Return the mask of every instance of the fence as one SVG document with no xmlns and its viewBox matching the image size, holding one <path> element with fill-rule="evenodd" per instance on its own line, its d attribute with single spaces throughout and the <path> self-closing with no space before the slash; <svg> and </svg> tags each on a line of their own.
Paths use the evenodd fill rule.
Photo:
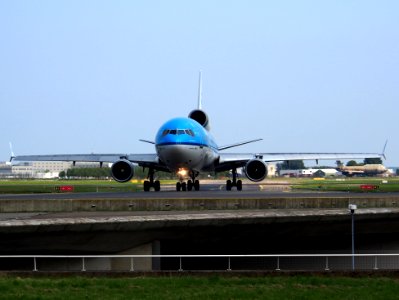
<svg viewBox="0 0 399 300">
<path fill-rule="evenodd" d="M 135 272 L 135 265 L 141 260 L 146 259 L 152 263 L 148 265 L 146 271 L 159 270 L 162 263 L 162 270 L 189 271 L 209 270 L 216 271 L 244 271 L 257 271 L 261 270 L 270 271 L 299 271 L 330 271 L 353 270 L 394 270 L 399 269 L 399 254 L 284 254 L 264 255 L 260 254 L 253 254 L 249 255 L 4 255 L 0 256 L 0 270 L 13 270 L 18 269 L 38 271 L 109 271 L 114 269 L 105 266 L 99 262 L 118 260 L 124 264 L 119 270 Z M 154 269 L 154 260 L 158 266 Z"/>
</svg>

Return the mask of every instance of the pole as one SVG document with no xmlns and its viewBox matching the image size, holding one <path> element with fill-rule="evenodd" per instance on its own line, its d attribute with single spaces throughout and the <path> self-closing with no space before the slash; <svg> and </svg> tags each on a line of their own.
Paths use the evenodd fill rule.
<svg viewBox="0 0 399 300">
<path fill-rule="evenodd" d="M 354 215 L 357 208 L 357 205 L 355 204 L 349 204 L 348 208 L 350 213 L 351 213 L 352 229 L 352 271 L 356 270 L 355 269 L 355 251 L 354 228 Z"/>
<path fill-rule="evenodd" d="M 354 253 L 355 255 L 354 244 L 354 210 L 351 211 L 352 219 L 352 271 L 356 270 L 355 269 L 355 260 Z"/>
</svg>

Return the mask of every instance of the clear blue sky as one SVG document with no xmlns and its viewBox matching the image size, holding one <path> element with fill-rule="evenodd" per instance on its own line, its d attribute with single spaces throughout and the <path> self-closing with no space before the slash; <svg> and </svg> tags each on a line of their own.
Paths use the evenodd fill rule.
<svg viewBox="0 0 399 300">
<path fill-rule="evenodd" d="M 8 142 L 12 140 L 16 154 L 35 154 L 108 152 L 143 153 L 155 152 L 151 145 L 139 142 L 138 138 L 153 139 L 159 126 L 169 118 L 186 115 L 196 106 L 198 71 L 203 70 L 203 106 L 210 116 L 213 135 L 221 145 L 253 138 L 264 138 L 261 142 L 234 149 L 243 152 L 328 152 L 378 152 L 389 138 L 386 165 L 399 166 L 398 114 L 399 86 L 399 1 L 187 1 L 12 1 L 0 0 L 0 160 L 7 160 L 9 156 Z"/>
</svg>

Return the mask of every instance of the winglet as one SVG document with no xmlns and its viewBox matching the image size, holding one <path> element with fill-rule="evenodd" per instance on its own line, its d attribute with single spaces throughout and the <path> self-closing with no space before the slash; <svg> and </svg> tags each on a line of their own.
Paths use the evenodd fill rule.
<svg viewBox="0 0 399 300">
<path fill-rule="evenodd" d="M 9 142 L 10 152 L 11 153 L 10 160 L 8 161 L 12 162 L 12 161 L 15 157 L 15 155 L 13 151 L 12 144 L 13 143 Z"/>
<path fill-rule="evenodd" d="M 383 148 L 381 156 L 382 155 L 384 159 L 385 161 L 386 159 L 386 157 L 385 152 L 388 141 L 387 139 L 386 141 Z"/>
<path fill-rule="evenodd" d="M 202 110 L 202 72 L 200 69 L 199 74 L 199 79 L 198 96 L 198 110 Z"/>
</svg>

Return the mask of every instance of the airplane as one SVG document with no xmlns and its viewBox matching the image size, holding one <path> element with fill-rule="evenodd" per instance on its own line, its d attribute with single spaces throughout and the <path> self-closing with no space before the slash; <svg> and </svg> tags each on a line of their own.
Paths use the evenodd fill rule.
<svg viewBox="0 0 399 300">
<path fill-rule="evenodd" d="M 176 191 L 200 191 L 200 183 L 197 177 L 202 172 L 218 172 L 232 171 L 232 179 L 226 180 L 226 190 L 230 191 L 234 186 L 238 191 L 242 191 L 242 180 L 237 180 L 237 169 L 243 168 L 243 172 L 248 179 L 254 182 L 262 181 L 267 175 L 267 162 L 273 162 L 295 160 L 329 160 L 375 158 L 385 158 L 385 154 L 371 153 L 225 153 L 224 150 L 262 140 L 254 139 L 219 147 L 210 133 L 210 121 L 208 115 L 202 108 L 202 76 L 200 71 L 199 77 L 198 100 L 197 108 L 190 112 L 188 117 L 180 117 L 169 120 L 160 127 L 155 137 L 155 141 L 141 139 L 140 141 L 155 145 L 155 153 L 149 154 L 126 154 L 122 153 L 112 154 L 67 154 L 45 155 L 28 155 L 16 156 L 12 153 L 10 161 L 72 161 L 74 165 L 78 162 L 98 162 L 102 168 L 103 163 L 112 163 L 111 174 L 114 180 L 121 183 L 130 181 L 134 175 L 134 166 L 138 165 L 148 170 L 148 176 L 142 185 L 145 192 L 152 190 L 160 191 L 161 187 L 159 180 L 154 180 L 156 170 L 178 174 L 179 180 L 176 184 Z"/>
<path fill-rule="evenodd" d="M 337 161 L 337 166 L 336 170 L 340 172 L 345 176 L 349 177 L 358 176 L 374 176 L 383 174 L 388 172 L 388 170 L 384 165 L 380 164 L 368 164 L 357 166 L 345 166 L 339 161 Z"/>
</svg>

